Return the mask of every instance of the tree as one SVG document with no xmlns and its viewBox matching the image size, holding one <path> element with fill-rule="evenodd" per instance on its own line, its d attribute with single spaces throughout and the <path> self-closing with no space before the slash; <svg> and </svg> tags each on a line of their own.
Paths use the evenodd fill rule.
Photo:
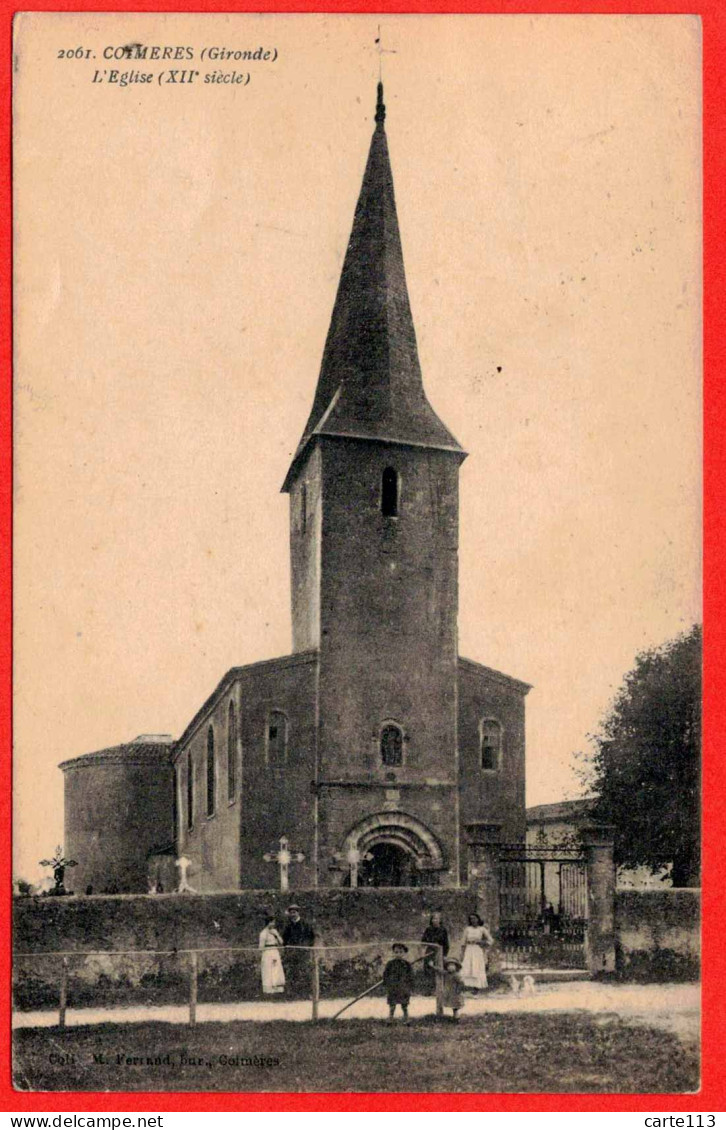
<svg viewBox="0 0 726 1130">
<path fill-rule="evenodd" d="M 594 751 L 588 759 L 590 777 L 596 799 L 595 818 L 615 826 L 615 862 L 628 866 L 648 865 L 654 872 L 671 863 L 673 886 L 693 886 L 699 883 L 700 851 L 701 652 L 702 636 L 700 624 L 659 648 L 638 654 L 597 734 L 593 735 Z"/>
</svg>

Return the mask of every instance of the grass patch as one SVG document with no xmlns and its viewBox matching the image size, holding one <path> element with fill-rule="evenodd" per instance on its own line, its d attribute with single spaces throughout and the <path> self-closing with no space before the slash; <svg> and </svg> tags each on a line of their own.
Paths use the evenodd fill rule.
<svg viewBox="0 0 726 1130">
<path fill-rule="evenodd" d="M 14 1084 L 18 1090 L 286 1092 L 290 1091 L 553 1092 L 682 1093 L 698 1089 L 698 1062 L 694 1053 L 668 1032 L 572 1013 L 500 1014 L 462 1018 L 458 1024 L 432 1017 L 393 1027 L 380 1020 L 323 1021 L 315 1026 L 290 1021 L 205 1023 L 193 1029 L 180 1025 L 154 1023 L 93 1025 L 67 1029 L 24 1029 L 14 1032 Z"/>
</svg>

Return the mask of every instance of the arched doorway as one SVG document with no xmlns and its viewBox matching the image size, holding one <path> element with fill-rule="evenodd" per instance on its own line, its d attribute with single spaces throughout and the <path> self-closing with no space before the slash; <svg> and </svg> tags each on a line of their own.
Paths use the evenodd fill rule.
<svg viewBox="0 0 726 1130">
<path fill-rule="evenodd" d="M 446 870 L 442 848 L 433 833 L 418 819 L 402 812 L 387 812 L 368 815 L 349 831 L 337 856 L 341 861 L 357 857 L 357 882 L 359 886 L 392 887 L 411 887 L 437 885 L 439 873 Z M 341 883 L 347 886 L 350 882 L 350 872 L 341 876 Z"/>
<path fill-rule="evenodd" d="M 419 885 L 419 874 L 414 856 L 398 844 L 382 841 L 371 845 L 366 854 L 372 858 L 362 860 L 359 872 L 359 885 L 381 887 L 407 887 Z"/>
</svg>

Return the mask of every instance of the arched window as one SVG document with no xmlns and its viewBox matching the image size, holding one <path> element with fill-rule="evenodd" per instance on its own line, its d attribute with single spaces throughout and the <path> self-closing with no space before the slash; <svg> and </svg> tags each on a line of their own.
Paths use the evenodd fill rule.
<svg viewBox="0 0 726 1130">
<path fill-rule="evenodd" d="M 194 789 L 193 766 L 191 752 L 188 752 L 186 760 L 186 789 L 187 811 L 187 829 L 191 831 L 194 825 Z"/>
<path fill-rule="evenodd" d="M 485 719 L 481 722 L 480 731 L 481 765 L 482 770 L 493 771 L 499 770 L 501 763 L 502 735 L 502 728 L 500 723 L 493 719 Z"/>
<path fill-rule="evenodd" d="M 236 796 L 237 784 L 237 723 L 234 703 L 230 701 L 228 712 L 227 743 L 227 774 L 228 800 L 232 801 Z"/>
<path fill-rule="evenodd" d="M 288 728 L 286 715 L 280 711 L 271 711 L 268 717 L 267 728 L 267 755 L 268 763 L 271 768 L 282 768 L 286 762 L 287 752 Z"/>
<path fill-rule="evenodd" d="M 215 747 L 213 726 L 209 726 L 207 733 L 206 781 L 207 787 L 207 816 L 212 816 L 215 811 L 215 798 L 216 777 L 215 768 Z"/>
<path fill-rule="evenodd" d="M 397 517 L 399 504 L 399 478 L 397 472 L 392 467 L 386 467 L 382 474 L 381 497 L 381 511 L 383 516 L 388 517 Z"/>
<path fill-rule="evenodd" d="M 399 726 L 391 723 L 384 726 L 381 731 L 380 740 L 380 750 L 382 763 L 387 766 L 400 766 L 402 762 L 403 736 L 402 731 Z"/>
</svg>

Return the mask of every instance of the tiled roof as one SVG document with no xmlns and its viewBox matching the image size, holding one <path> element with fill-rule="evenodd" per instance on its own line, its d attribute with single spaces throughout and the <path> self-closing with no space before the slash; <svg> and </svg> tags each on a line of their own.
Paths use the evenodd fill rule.
<svg viewBox="0 0 726 1130">
<path fill-rule="evenodd" d="M 544 822 L 566 822 L 589 817 L 593 811 L 596 801 L 593 797 L 583 798 L 533 806 L 526 809 L 526 818 L 528 824 Z"/>
</svg>

